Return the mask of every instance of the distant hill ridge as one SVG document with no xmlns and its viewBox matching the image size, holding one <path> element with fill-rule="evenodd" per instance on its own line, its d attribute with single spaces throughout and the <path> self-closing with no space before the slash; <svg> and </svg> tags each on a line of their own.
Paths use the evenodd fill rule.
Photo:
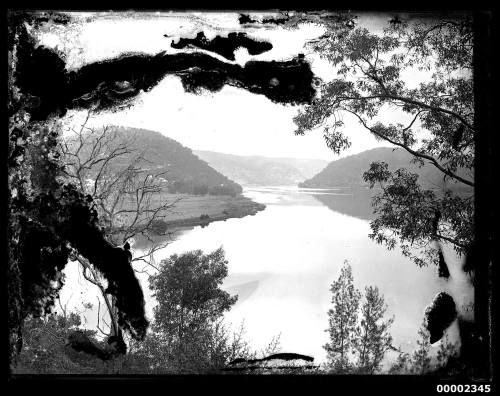
<svg viewBox="0 0 500 396">
<path fill-rule="evenodd" d="M 320 159 L 279 158 L 259 156 L 243 156 L 210 151 L 194 150 L 193 152 L 215 169 L 239 183 L 247 185 L 264 185 L 268 186 L 287 185 L 296 185 L 300 182 L 313 176 L 327 165 L 328 161 Z"/>
<path fill-rule="evenodd" d="M 130 162 L 132 156 L 140 152 L 144 155 L 145 161 L 139 165 L 145 169 L 153 169 L 158 172 L 167 171 L 164 177 L 167 181 L 170 193 L 183 193 L 201 195 L 208 193 L 214 195 L 236 195 L 242 192 L 242 187 L 209 165 L 194 154 L 191 149 L 184 146 L 178 142 L 158 132 L 145 129 L 119 126 L 110 126 L 111 131 L 116 131 L 118 139 L 135 139 L 131 147 L 135 150 L 135 154 L 122 156 L 116 164 L 117 168 Z"/>
<path fill-rule="evenodd" d="M 429 163 L 420 168 L 411 162 L 414 157 L 405 150 L 401 148 L 380 147 L 382 148 L 376 148 L 352 155 L 330 162 L 323 170 L 311 178 L 299 184 L 299 187 L 308 188 L 321 188 L 342 187 L 359 188 L 369 186 L 363 179 L 363 173 L 367 171 L 371 163 L 377 161 L 382 161 L 388 163 L 389 170 L 393 171 L 399 168 L 406 168 L 411 172 L 419 174 L 419 179 L 420 185 L 424 188 L 435 188 L 440 189 L 443 185 L 443 173 Z M 458 173 L 468 178 L 472 178 L 463 170 Z M 457 184 L 455 188 L 464 189 L 468 189 L 468 187 Z"/>
</svg>

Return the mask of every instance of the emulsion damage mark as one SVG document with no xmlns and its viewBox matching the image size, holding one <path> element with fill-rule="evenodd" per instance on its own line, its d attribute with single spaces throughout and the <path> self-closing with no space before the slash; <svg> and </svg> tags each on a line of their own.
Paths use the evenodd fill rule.
<svg viewBox="0 0 500 396">
<path fill-rule="evenodd" d="M 191 45 L 195 47 L 216 53 L 226 58 L 226 59 L 234 61 L 235 57 L 234 53 L 237 48 L 242 47 L 247 49 L 250 55 L 259 55 L 272 49 L 273 47 L 271 43 L 263 41 L 258 41 L 247 37 L 246 33 L 237 33 L 233 32 L 229 33 L 227 37 L 222 37 L 218 35 L 213 40 L 208 40 L 203 32 L 199 32 L 194 39 L 184 38 L 180 38 L 176 44 L 173 40 L 171 46 L 172 48 L 183 49 Z"/>
<path fill-rule="evenodd" d="M 43 46 L 36 47 L 31 40 L 21 40 L 18 46 L 15 77 L 17 86 L 26 98 L 31 98 L 28 105 L 33 120 L 43 120 L 52 115 L 62 116 L 69 109 L 113 110 L 137 97 L 141 91 L 149 91 L 168 75 L 180 76 L 185 91 L 199 93 L 202 88 L 217 93 L 225 84 L 245 89 L 253 93 L 264 95 L 274 102 L 284 104 L 310 104 L 315 94 L 315 79 L 309 64 L 301 53 L 289 61 L 249 61 L 243 66 L 224 62 L 204 53 L 188 53 L 168 54 L 164 52 L 154 55 L 125 55 L 109 60 L 88 64 L 75 71 L 66 72 L 64 60 L 53 50 Z"/>
</svg>

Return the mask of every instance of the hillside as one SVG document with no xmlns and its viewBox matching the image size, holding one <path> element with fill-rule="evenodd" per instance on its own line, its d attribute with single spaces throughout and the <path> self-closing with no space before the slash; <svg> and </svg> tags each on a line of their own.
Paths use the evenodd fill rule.
<svg viewBox="0 0 500 396">
<path fill-rule="evenodd" d="M 353 155 L 333 161 L 327 165 L 324 169 L 313 177 L 299 184 L 299 187 L 308 188 L 319 188 L 340 187 L 361 188 L 369 185 L 363 179 L 363 173 L 369 169 L 370 163 L 377 161 L 383 161 L 389 164 L 389 170 L 393 171 L 403 167 L 411 171 L 420 175 L 419 180 L 422 187 L 427 188 L 440 188 L 443 184 L 443 174 L 433 166 L 428 164 L 421 168 L 410 162 L 413 156 L 403 149 L 396 149 L 383 147 L 369 150 Z M 471 190 L 470 188 L 464 187 L 464 189 Z M 464 173 L 466 177 L 470 176 Z"/>
<path fill-rule="evenodd" d="M 201 160 L 188 148 L 156 131 L 127 127 L 120 127 L 114 126 L 110 128 L 117 133 L 112 145 L 122 141 L 131 141 L 130 147 L 134 150 L 133 154 L 121 156 L 114 161 L 114 166 L 121 168 L 129 163 L 131 159 L 141 152 L 145 160 L 140 162 L 140 167 L 146 170 L 153 170 L 157 172 L 168 172 L 163 176 L 168 184 L 169 192 L 174 193 L 203 195 L 207 193 L 211 195 L 236 195 L 242 192 L 242 187 Z"/>
<path fill-rule="evenodd" d="M 154 207 L 158 207 L 167 202 L 174 204 L 173 210 L 167 210 L 165 219 L 156 221 L 152 233 L 147 237 L 162 240 L 165 229 L 170 233 L 200 225 L 205 226 L 212 222 L 252 215 L 264 209 L 265 205 L 260 204 L 242 195 L 242 187 L 208 165 L 205 161 L 201 160 L 188 148 L 174 140 L 154 131 L 127 127 L 111 126 L 102 139 L 101 129 L 81 140 L 85 143 L 79 152 L 80 159 L 84 164 L 88 159 L 93 148 L 103 155 L 94 158 L 109 158 L 111 152 L 120 147 L 127 146 L 128 153 L 114 157 L 109 163 L 108 172 L 117 174 L 123 171 L 140 155 L 141 159 L 133 165 L 145 172 L 157 174 L 164 172 L 161 176 L 167 188 L 152 196 L 150 204 Z M 150 243 L 149 239 L 136 237 L 136 247 L 143 247 Z M 72 151 L 78 150 L 80 140 L 66 140 L 69 147 L 75 144 Z M 88 176 L 91 181 L 96 175 L 100 166 L 90 169 Z M 131 209 L 135 209 L 135 203 L 124 202 L 122 209 L 128 205 L 132 205 Z M 126 222 L 126 217 L 134 214 L 121 214 L 121 220 Z M 100 148 L 96 141 L 105 142 Z M 100 163 L 101 159 L 94 159 L 95 163 Z"/>
<path fill-rule="evenodd" d="M 329 161 L 317 159 L 275 158 L 259 156 L 241 156 L 208 151 L 201 151 L 195 150 L 194 153 L 211 166 L 238 183 L 248 185 L 264 185 L 268 186 L 285 185 L 295 185 L 313 176 L 327 165 Z"/>
</svg>

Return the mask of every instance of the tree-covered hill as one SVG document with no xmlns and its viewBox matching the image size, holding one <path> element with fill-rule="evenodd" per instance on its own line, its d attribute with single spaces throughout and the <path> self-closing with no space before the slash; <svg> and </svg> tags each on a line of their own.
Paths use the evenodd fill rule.
<svg viewBox="0 0 500 396">
<path fill-rule="evenodd" d="M 113 165 L 117 170 L 126 166 L 139 155 L 143 158 L 136 165 L 147 171 L 152 171 L 156 173 L 167 172 L 162 176 L 168 184 L 168 192 L 202 195 L 206 194 L 217 195 L 236 195 L 242 192 L 242 187 L 219 172 L 193 154 L 192 150 L 158 132 L 137 128 L 117 126 L 110 126 L 107 136 L 113 136 L 113 147 L 124 141 L 131 150 L 130 154 L 121 155 L 113 160 Z M 90 150 L 89 145 L 85 149 Z"/>
<path fill-rule="evenodd" d="M 427 164 L 420 168 L 417 164 L 411 162 L 412 156 L 406 151 L 399 148 L 382 147 L 369 150 L 333 161 L 327 165 L 324 169 L 313 177 L 299 184 L 299 187 L 308 188 L 318 188 L 341 187 L 360 188 L 369 186 L 363 179 L 363 173 L 368 170 L 372 162 L 387 162 L 390 172 L 400 168 L 406 168 L 408 171 L 419 174 L 419 183 L 423 188 L 436 189 L 441 189 L 443 186 L 443 173 L 436 169 L 433 165 Z M 451 187 L 448 180 L 446 186 Z M 458 188 L 456 184 L 451 188 Z"/>
</svg>

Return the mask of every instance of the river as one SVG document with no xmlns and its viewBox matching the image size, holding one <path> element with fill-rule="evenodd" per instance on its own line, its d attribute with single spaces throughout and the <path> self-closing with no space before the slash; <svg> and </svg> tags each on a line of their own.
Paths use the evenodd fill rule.
<svg viewBox="0 0 500 396">
<path fill-rule="evenodd" d="M 352 267 L 355 284 L 360 290 L 369 285 L 378 286 L 388 304 L 387 317 L 394 316 L 395 320 L 391 330 L 395 344 L 408 351 L 416 348 L 416 335 L 426 307 L 443 287 L 435 273 L 435 268 L 419 268 L 397 250 L 390 251 L 369 239 L 369 221 L 365 219 L 366 207 L 359 210 L 360 218 L 335 211 L 324 205 L 318 197 L 338 198 L 340 202 L 356 200 L 356 196 L 339 195 L 343 192 L 300 189 L 293 187 L 245 187 L 244 195 L 255 201 L 266 205 L 266 209 L 253 216 L 211 223 L 208 227 L 198 227 L 178 235 L 177 239 L 155 257 L 158 261 L 172 254 L 199 248 L 208 253 L 223 245 L 229 265 L 229 274 L 224 283 L 224 289 L 239 296 L 239 300 L 225 318 L 236 327 L 244 320 L 248 338 L 256 348 L 261 348 L 274 336 L 279 334 L 283 351 L 307 354 L 315 357 L 316 362 L 323 361 L 326 355 L 322 346 L 328 341 L 327 326 L 331 295 L 329 289 L 332 282 L 338 278 L 341 265 L 347 259 Z M 363 206 L 370 205 L 365 196 L 365 201 Z M 151 313 L 151 303 L 147 309 Z"/>
<path fill-rule="evenodd" d="M 331 295 L 329 289 L 332 282 L 337 279 L 343 262 L 347 259 L 352 267 L 355 285 L 361 290 L 370 285 L 378 286 L 388 306 L 387 317 L 396 317 L 391 329 L 395 345 L 406 351 L 413 351 L 416 347 L 417 331 L 422 321 L 425 308 L 443 287 L 433 267 L 420 268 L 403 256 L 398 248 L 391 251 L 369 239 L 369 220 L 366 215 L 370 199 L 343 194 L 341 190 L 320 191 L 293 187 L 245 187 L 244 195 L 255 201 L 266 205 L 266 209 L 252 216 L 211 223 L 206 227 L 199 227 L 178 233 L 174 241 L 154 256 L 157 262 L 172 254 L 197 249 L 209 252 L 223 246 L 229 265 L 229 274 L 222 287 L 230 293 L 239 295 L 239 301 L 226 315 L 225 320 L 236 328 L 244 321 L 246 337 L 258 351 L 274 336 L 280 335 L 282 351 L 306 354 L 314 357 L 316 362 L 323 362 L 326 356 L 323 346 L 328 340 L 327 326 Z M 151 318 L 154 301 L 147 288 L 147 275 L 143 274 L 139 276 L 145 292 L 147 314 Z M 353 202 L 347 214 L 341 212 L 349 201 Z M 388 356 L 387 363 L 395 357 Z M 336 198 L 341 203 L 335 206 Z M 96 322 L 91 317 L 88 322 Z"/>
</svg>

